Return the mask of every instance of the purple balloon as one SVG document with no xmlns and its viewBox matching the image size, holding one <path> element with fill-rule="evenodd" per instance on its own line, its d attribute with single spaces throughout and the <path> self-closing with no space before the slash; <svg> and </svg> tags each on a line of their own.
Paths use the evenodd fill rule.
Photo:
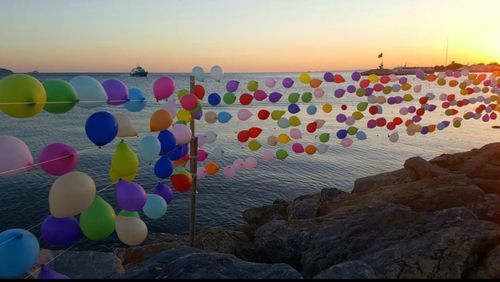
<svg viewBox="0 0 500 282">
<path fill-rule="evenodd" d="M 416 111 L 416 107 L 415 106 L 412 106 L 408 107 L 408 112 L 411 113 L 415 113 Z"/>
<path fill-rule="evenodd" d="M 128 89 L 128 88 L 124 83 L 119 80 L 113 79 L 108 79 L 110 80 L 105 80 L 102 84 L 105 91 L 107 95 L 108 99 L 107 103 L 110 105 L 121 105 L 125 103 L 129 100 Z"/>
<path fill-rule="evenodd" d="M 66 247 L 79 240 L 83 237 L 78 221 L 75 217 L 56 218 L 49 215 L 43 222 L 41 226 L 41 239 L 48 245 L 52 247 Z"/>
<path fill-rule="evenodd" d="M 342 98 L 344 96 L 345 92 L 345 90 L 343 89 L 336 89 L 334 93 L 335 97 L 340 98 Z"/>
<path fill-rule="evenodd" d="M 373 128 L 377 127 L 377 120 L 373 119 L 370 119 L 367 123 L 367 127 L 369 128 Z"/>
<path fill-rule="evenodd" d="M 425 78 L 425 74 L 422 70 L 418 70 L 416 73 L 416 77 L 422 80 Z"/>
<path fill-rule="evenodd" d="M 197 112 L 194 116 L 195 119 L 197 120 L 201 120 L 202 116 L 203 116 L 203 112 L 201 111 Z"/>
<path fill-rule="evenodd" d="M 239 86 L 239 81 L 233 80 L 231 80 L 227 82 L 226 86 L 226 90 L 229 92 L 233 92 L 237 91 L 237 90 Z"/>
<path fill-rule="evenodd" d="M 399 84 L 403 85 L 407 83 L 408 79 L 405 77 L 400 77 L 399 80 Z"/>
<path fill-rule="evenodd" d="M 333 73 L 329 72 L 326 72 L 324 75 L 324 80 L 328 82 L 334 82 L 334 77 Z"/>
<path fill-rule="evenodd" d="M 145 204 L 147 199 L 147 195 L 143 187 L 138 184 L 124 180 L 120 179 L 117 185 L 116 195 L 117 199 L 118 206 L 122 209 L 129 211 L 141 211 Z"/>
<path fill-rule="evenodd" d="M 361 78 L 361 74 L 358 72 L 353 72 L 351 76 L 351 78 L 355 81 L 359 81 Z"/>
<path fill-rule="evenodd" d="M 282 83 L 285 88 L 290 88 L 292 87 L 294 83 L 293 79 L 289 78 L 285 78 Z"/>
<path fill-rule="evenodd" d="M 154 194 L 156 194 L 160 196 L 165 199 L 168 205 L 169 204 L 172 202 L 173 198 L 174 195 L 172 190 L 168 185 L 161 183 L 160 183 L 155 187 L 154 192 Z"/>
<path fill-rule="evenodd" d="M 390 105 L 395 104 L 395 97 L 390 97 L 387 99 L 387 103 Z"/>
<path fill-rule="evenodd" d="M 347 88 L 347 92 L 352 93 L 356 92 L 356 87 L 353 85 L 349 85 Z"/>
<path fill-rule="evenodd" d="M 37 274 L 37 279 L 70 279 L 68 276 L 64 275 L 53 270 L 44 265 L 42 265 L 41 269 L 38 275 Z"/>
<path fill-rule="evenodd" d="M 432 112 L 433 111 L 437 109 L 437 106 L 433 104 L 431 104 L 430 103 L 429 108 L 428 110 Z"/>
<path fill-rule="evenodd" d="M 336 117 L 337 122 L 341 123 L 345 122 L 347 118 L 346 115 L 342 114 L 338 114 Z"/>
<path fill-rule="evenodd" d="M 279 101 L 281 99 L 282 95 L 281 93 L 275 92 L 271 92 L 273 93 L 269 94 L 269 101 L 273 103 L 275 103 Z"/>
<path fill-rule="evenodd" d="M 413 116 L 412 120 L 416 123 L 420 122 L 422 118 L 420 116 L 416 115 L 414 116 Z"/>
<path fill-rule="evenodd" d="M 365 89 L 365 96 L 370 96 L 372 95 L 374 90 L 372 90 L 374 89 L 369 87 Z"/>
</svg>

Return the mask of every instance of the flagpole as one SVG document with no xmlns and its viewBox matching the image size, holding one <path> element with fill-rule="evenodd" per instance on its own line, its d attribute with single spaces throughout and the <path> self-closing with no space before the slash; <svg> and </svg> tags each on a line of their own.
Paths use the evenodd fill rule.
<svg viewBox="0 0 500 282">
<path fill-rule="evenodd" d="M 195 120 L 192 114 L 190 124 L 190 128 L 192 133 L 192 137 L 190 141 L 190 170 L 192 178 L 191 197 L 191 202 L 190 235 L 190 244 L 192 247 L 194 246 L 196 229 L 196 212 L 197 190 L 197 159 L 198 139 L 195 135 Z M 195 78 L 192 74 L 190 77 L 190 93 L 194 93 L 195 83 Z"/>
</svg>

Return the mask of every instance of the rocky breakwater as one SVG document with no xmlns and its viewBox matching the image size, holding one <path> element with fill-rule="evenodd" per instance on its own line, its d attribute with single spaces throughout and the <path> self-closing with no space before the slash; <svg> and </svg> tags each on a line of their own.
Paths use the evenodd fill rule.
<svg viewBox="0 0 500 282">
<path fill-rule="evenodd" d="M 500 142 L 467 152 L 440 156 L 428 161 L 418 157 L 407 160 L 403 169 L 356 180 L 351 194 L 332 188 L 323 189 L 320 193 L 302 196 L 290 201 L 278 200 L 269 205 L 248 209 L 241 214 L 247 223 L 230 229 L 212 228 L 198 234 L 195 248 L 188 247 L 186 237 L 167 234 L 153 234 L 143 246 L 115 250 L 114 254 L 102 253 L 98 255 L 113 265 L 113 273 L 104 268 L 101 276 L 117 278 L 496 278 L 500 276 L 500 176 Z M 55 270 L 65 273 L 63 265 L 54 260 Z M 97 256 L 82 252 L 81 256 Z"/>
</svg>

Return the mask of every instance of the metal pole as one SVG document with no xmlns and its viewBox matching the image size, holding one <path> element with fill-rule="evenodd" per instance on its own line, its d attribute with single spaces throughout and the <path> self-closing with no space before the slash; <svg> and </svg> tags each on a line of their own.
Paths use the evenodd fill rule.
<svg viewBox="0 0 500 282">
<path fill-rule="evenodd" d="M 194 245 L 196 229 L 196 210 L 197 188 L 197 157 L 198 141 L 195 135 L 195 120 L 192 115 L 190 123 L 190 128 L 192 133 L 192 137 L 190 143 L 190 169 L 192 177 L 191 198 L 191 210 L 190 233 L 190 244 L 193 248 Z M 195 77 L 191 75 L 190 78 L 190 93 L 194 93 L 195 83 Z"/>
</svg>

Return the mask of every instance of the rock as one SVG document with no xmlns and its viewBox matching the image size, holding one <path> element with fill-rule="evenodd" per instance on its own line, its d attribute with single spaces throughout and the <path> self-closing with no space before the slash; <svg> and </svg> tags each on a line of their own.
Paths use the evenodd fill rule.
<svg viewBox="0 0 500 282">
<path fill-rule="evenodd" d="M 429 161 L 432 164 L 434 164 L 452 171 L 458 171 L 465 161 L 465 157 L 459 154 L 443 154 Z"/>
<path fill-rule="evenodd" d="M 497 246 L 487 254 L 485 256 L 484 262 L 476 268 L 471 270 L 465 277 L 469 279 L 496 279 L 500 278 L 500 246 Z"/>
<path fill-rule="evenodd" d="M 480 201 L 477 202 L 470 205 L 471 210 L 478 216 L 478 218 L 495 222 L 500 225 L 500 196 L 493 194 L 485 194 Z"/>
<path fill-rule="evenodd" d="M 320 194 L 315 194 L 313 195 L 307 195 L 296 198 L 292 202 L 288 204 L 287 214 L 289 220 L 294 219 L 307 219 L 316 218 L 317 210 L 319 202 Z"/>
<path fill-rule="evenodd" d="M 221 228 L 210 228 L 201 233 L 196 236 L 195 247 L 204 250 L 217 252 L 221 253 L 232 254 L 239 258 L 249 261 L 260 261 L 262 260 L 257 253 L 254 245 L 249 240 L 246 235 L 242 232 L 229 230 L 225 230 Z"/>
<path fill-rule="evenodd" d="M 418 180 L 426 178 L 430 178 L 438 176 L 442 176 L 448 174 L 449 172 L 441 167 L 428 162 L 420 157 L 414 157 L 405 161 L 404 167 L 410 174 L 413 180 Z"/>
<path fill-rule="evenodd" d="M 348 261 L 330 267 L 314 277 L 314 279 L 376 279 L 375 273 L 371 266 L 361 261 Z"/>
<path fill-rule="evenodd" d="M 142 279 L 146 278 L 153 279 L 255 279 L 301 279 L 302 275 L 291 267 L 285 264 L 266 264 L 254 263 L 241 260 L 232 255 L 205 251 L 183 246 L 164 251 L 149 259 L 142 265 L 128 271 L 126 273 L 114 276 L 113 278 L 128 279 Z"/>
<path fill-rule="evenodd" d="M 335 188 L 325 188 L 321 190 L 320 195 L 319 201 L 322 202 L 326 202 L 334 200 L 339 198 L 344 197 L 349 195 L 350 194 L 346 192 Z"/>
<path fill-rule="evenodd" d="M 500 166 L 493 165 L 488 163 L 484 163 L 483 165 L 478 167 L 475 171 L 470 174 L 471 177 L 475 178 L 479 178 L 491 180 L 500 180 Z"/>
<path fill-rule="evenodd" d="M 485 193 L 493 193 L 499 195 L 500 195 L 500 180 L 493 180 L 477 178 L 472 178 L 472 183 L 476 185 L 482 189 Z"/>
<path fill-rule="evenodd" d="M 0 68 L 0 79 L 1 79 L 9 75 L 13 74 L 13 72 L 11 70 Z"/>
<path fill-rule="evenodd" d="M 351 193 L 358 193 L 370 191 L 386 185 L 395 184 L 406 183 L 412 181 L 412 180 L 408 171 L 404 169 L 399 170 L 366 177 L 355 180 L 354 187 Z"/>
<path fill-rule="evenodd" d="M 253 224 L 241 224 L 243 225 L 238 225 L 233 227 L 233 230 L 237 231 L 242 232 L 246 235 L 249 241 L 253 242 L 254 238 L 255 231 L 258 229 L 259 225 Z"/>
<path fill-rule="evenodd" d="M 255 224 L 259 226 L 265 224 L 265 223 L 275 219 L 288 219 L 287 210 L 288 203 L 280 203 L 278 204 L 270 205 L 261 207 L 251 208 L 243 211 L 242 216 L 245 221 L 250 224 Z"/>
<path fill-rule="evenodd" d="M 44 249 L 42 249 L 35 265 L 30 272 L 35 277 L 37 276 L 42 264 L 45 264 L 55 271 L 63 274 L 73 279 L 88 279 L 109 278 L 120 273 L 124 273 L 124 269 L 119 258 L 112 253 L 108 253 L 91 251 L 55 251 Z"/>
</svg>

